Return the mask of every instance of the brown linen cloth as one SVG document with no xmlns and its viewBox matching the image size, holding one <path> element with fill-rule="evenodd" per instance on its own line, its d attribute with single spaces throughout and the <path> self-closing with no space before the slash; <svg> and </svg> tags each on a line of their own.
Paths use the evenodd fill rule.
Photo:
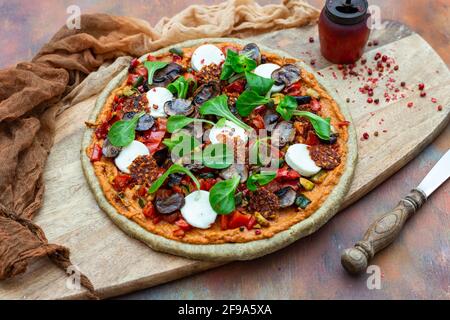
<svg viewBox="0 0 450 320">
<path fill-rule="evenodd" d="M 55 263 L 64 269 L 71 265 L 68 248 L 55 244 L 49 244 L 41 228 L 32 222 L 33 217 L 41 206 L 44 192 L 43 171 L 48 154 L 53 142 L 56 115 L 73 102 L 79 101 L 97 93 L 103 88 L 103 82 L 98 86 L 92 76 L 97 69 L 96 78 L 104 71 L 111 77 L 111 69 L 121 70 L 129 61 L 125 56 L 139 56 L 174 43 L 196 38 L 229 36 L 242 37 L 284 28 L 297 27 L 317 21 L 318 11 L 303 1 L 284 0 L 282 4 L 260 6 L 252 0 L 231 0 L 218 5 L 208 6 L 193 5 L 171 18 L 162 18 L 154 28 L 146 22 L 138 19 L 97 14 L 81 16 L 81 30 L 70 30 L 66 27 L 61 28 L 30 62 L 19 63 L 13 68 L 0 70 L 0 280 L 12 277 L 24 272 L 31 261 L 37 257 L 48 256 Z M 81 283 L 93 294 L 94 289 L 88 278 L 82 276 Z M 105 66 L 115 60 L 111 66 Z"/>
</svg>

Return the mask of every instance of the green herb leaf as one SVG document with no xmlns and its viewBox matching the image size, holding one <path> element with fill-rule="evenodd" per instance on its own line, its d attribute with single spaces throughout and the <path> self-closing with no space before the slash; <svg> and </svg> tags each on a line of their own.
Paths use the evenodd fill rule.
<svg viewBox="0 0 450 320">
<path fill-rule="evenodd" d="M 221 117 L 223 117 L 241 127 L 247 130 L 251 130 L 252 128 L 240 120 L 232 113 L 228 107 L 227 101 L 228 97 L 224 94 L 209 100 L 202 105 L 199 110 L 202 115 L 215 115 Z"/>
<path fill-rule="evenodd" d="M 179 76 L 174 82 L 170 83 L 167 87 L 168 90 L 177 95 L 177 97 L 181 99 L 185 99 L 188 93 L 190 83 L 195 82 L 192 78 L 187 79 L 182 76 Z"/>
<path fill-rule="evenodd" d="M 290 96 L 285 96 L 281 101 L 276 108 L 276 111 L 281 115 L 284 120 L 288 121 L 292 118 L 293 114 L 293 113 L 297 108 L 297 103 L 294 97 Z"/>
<path fill-rule="evenodd" d="M 173 115 L 168 118 L 167 125 L 166 124 L 168 133 L 172 133 L 178 130 L 183 128 L 191 123 L 196 121 L 208 123 L 215 126 L 214 122 L 210 121 L 204 119 L 192 118 L 182 115 Z"/>
<path fill-rule="evenodd" d="M 210 189 L 209 200 L 212 207 L 218 214 L 229 214 L 235 210 L 235 192 L 238 185 L 239 185 L 240 179 L 239 175 L 237 175 L 232 178 L 227 180 L 221 181 L 217 183 Z"/>
<path fill-rule="evenodd" d="M 234 73 L 242 73 L 245 71 L 251 71 L 255 69 L 257 65 L 255 61 L 248 57 L 248 55 L 244 54 L 238 55 L 240 54 L 228 49 L 226 59 L 222 67 L 221 80 L 226 80 L 230 78 Z"/>
<path fill-rule="evenodd" d="M 175 173 L 184 173 L 188 175 L 193 181 L 198 189 L 200 189 L 200 183 L 197 178 L 193 175 L 191 171 L 184 167 L 178 164 L 173 164 L 169 169 L 154 182 L 151 186 L 148 191 L 149 194 L 156 192 L 163 184 L 170 174 Z"/>
<path fill-rule="evenodd" d="M 114 123 L 111 127 L 108 133 L 108 139 L 112 145 L 120 147 L 124 147 L 130 144 L 135 138 L 135 129 L 137 124 L 140 117 L 146 113 L 142 112 L 137 114 L 130 120 L 120 120 Z"/>
<path fill-rule="evenodd" d="M 246 90 L 239 96 L 236 102 L 236 107 L 238 111 L 241 116 L 246 117 L 250 115 L 253 110 L 257 107 L 265 104 L 269 102 L 271 100 L 269 99 L 259 95 L 258 93 L 252 90 Z"/>
<path fill-rule="evenodd" d="M 153 82 L 153 77 L 155 72 L 167 66 L 168 64 L 168 62 L 156 61 L 146 61 L 145 60 L 144 65 L 148 71 L 148 84 L 150 84 L 150 86 Z"/>
<path fill-rule="evenodd" d="M 203 151 L 202 156 L 202 163 L 207 167 L 215 169 L 224 169 L 228 167 L 233 163 L 234 159 L 234 155 L 233 151 L 230 147 L 225 144 L 221 143 L 211 144 L 206 147 Z"/>
<path fill-rule="evenodd" d="M 276 172 L 270 171 L 261 171 L 260 173 L 256 174 L 252 174 L 247 180 L 247 188 L 252 191 L 256 191 L 257 190 L 259 186 L 263 186 L 266 185 L 276 178 Z"/>
<path fill-rule="evenodd" d="M 272 79 L 268 79 L 257 75 L 255 73 L 249 72 L 245 72 L 245 76 L 247 81 L 247 83 L 251 90 L 255 91 L 257 94 L 261 96 L 265 96 L 273 86 L 274 82 Z"/>
<path fill-rule="evenodd" d="M 330 140 L 331 128 L 330 122 L 330 118 L 329 117 L 325 119 L 313 113 L 306 111 L 302 111 L 296 110 L 293 114 L 297 116 L 300 116 L 308 118 L 312 125 L 318 137 L 323 140 Z"/>
<path fill-rule="evenodd" d="M 182 132 L 177 134 L 173 134 L 170 139 L 164 139 L 163 142 L 168 148 L 172 153 L 179 157 L 183 157 L 186 154 L 191 153 L 194 149 L 200 145 L 200 142 L 191 135 Z"/>
</svg>

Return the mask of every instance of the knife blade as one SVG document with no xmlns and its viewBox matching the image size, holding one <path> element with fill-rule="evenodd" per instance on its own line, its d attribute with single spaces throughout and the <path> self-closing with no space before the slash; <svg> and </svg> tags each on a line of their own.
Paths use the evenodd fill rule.
<svg viewBox="0 0 450 320">
<path fill-rule="evenodd" d="M 400 232 L 408 218 L 418 210 L 426 201 L 431 194 L 449 178 L 450 174 L 450 148 L 424 178 L 417 188 L 413 189 L 406 197 L 404 197 L 392 211 L 381 216 L 370 225 L 362 240 L 357 242 L 353 248 L 345 249 L 341 256 L 341 262 L 344 268 L 350 273 L 359 273 L 367 269 L 369 260 L 377 253 L 392 243 Z"/>
<path fill-rule="evenodd" d="M 450 148 L 441 158 L 435 165 L 422 181 L 417 188 L 425 194 L 427 198 L 442 184 L 450 177 Z"/>
</svg>

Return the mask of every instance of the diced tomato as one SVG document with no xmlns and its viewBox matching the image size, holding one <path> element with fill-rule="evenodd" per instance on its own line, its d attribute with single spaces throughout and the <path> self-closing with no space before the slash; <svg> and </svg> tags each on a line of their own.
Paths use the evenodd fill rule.
<svg viewBox="0 0 450 320">
<path fill-rule="evenodd" d="M 171 224 L 175 223 L 179 218 L 179 214 L 176 212 L 171 214 L 165 215 L 161 215 L 162 220 L 163 220 Z"/>
<path fill-rule="evenodd" d="M 192 228 L 191 225 L 190 225 L 183 219 L 181 218 L 176 221 L 175 220 L 175 225 L 176 225 L 181 229 L 185 231 L 187 231 L 191 229 Z"/>
<path fill-rule="evenodd" d="M 250 219 L 251 215 L 243 214 L 237 210 L 235 210 L 231 215 L 228 224 L 228 228 L 231 229 L 237 228 L 242 226 L 246 226 L 248 223 Z"/>
<path fill-rule="evenodd" d="M 177 63 L 178 63 L 182 61 L 182 57 L 181 57 L 177 55 L 172 55 L 172 62 Z"/>
<path fill-rule="evenodd" d="M 176 230 L 173 233 L 174 236 L 179 237 L 180 237 L 180 238 L 185 236 L 185 234 L 184 230 L 180 229 Z"/>
<path fill-rule="evenodd" d="M 252 215 L 247 223 L 246 228 L 249 230 L 253 229 L 253 228 L 256 223 L 256 218 L 253 216 Z"/>
<path fill-rule="evenodd" d="M 152 220 L 153 224 L 158 224 L 161 220 L 161 216 L 159 215 L 155 215 L 154 219 L 153 217 Z"/>
<path fill-rule="evenodd" d="M 289 95 L 293 96 L 297 96 L 301 95 L 301 83 L 299 82 L 297 82 L 293 84 L 284 89 L 284 92 L 288 94 Z"/>
<path fill-rule="evenodd" d="M 148 202 L 143 209 L 143 214 L 148 218 L 152 219 L 156 217 L 156 211 L 152 202 Z"/>
<path fill-rule="evenodd" d="M 312 99 L 310 105 L 312 111 L 317 112 L 321 110 L 321 106 L 319 101 L 316 99 Z"/>
<path fill-rule="evenodd" d="M 127 81 L 127 85 L 131 85 L 135 83 L 139 76 L 140 75 L 135 74 L 131 74 L 131 72 L 128 76 Z"/>
<path fill-rule="evenodd" d="M 133 58 L 130 63 L 130 67 L 132 68 L 136 68 L 139 64 L 139 60 L 137 58 Z"/>
<path fill-rule="evenodd" d="M 298 180 L 286 180 L 288 181 L 283 181 L 280 185 L 280 189 L 286 187 L 290 187 L 295 191 L 297 191 L 299 187 Z"/>
<path fill-rule="evenodd" d="M 298 179 L 300 178 L 300 174 L 297 172 L 287 167 L 283 167 L 283 168 L 278 169 L 277 173 L 276 178 L 278 181 L 283 180 L 293 180 Z"/>
<path fill-rule="evenodd" d="M 253 113 L 261 115 L 262 114 L 266 112 L 267 108 L 265 105 L 263 105 L 256 107 L 253 111 Z"/>
<path fill-rule="evenodd" d="M 157 151 L 165 135 L 165 131 L 149 131 L 149 133 L 144 134 L 143 138 L 143 142 L 148 148 L 150 153 L 152 154 Z"/>
<path fill-rule="evenodd" d="M 315 133 L 311 130 L 308 132 L 307 138 L 305 143 L 308 145 L 318 145 L 319 143 L 319 139 Z"/>
<path fill-rule="evenodd" d="M 108 122 L 104 122 L 95 130 L 95 134 L 98 139 L 104 139 L 108 136 L 107 135 L 109 128 L 109 124 Z"/>
<path fill-rule="evenodd" d="M 245 85 L 246 81 L 244 79 L 240 79 L 238 80 L 237 80 L 227 86 L 226 85 L 225 91 L 231 93 L 242 93 L 245 89 Z"/>
<path fill-rule="evenodd" d="M 350 122 L 348 121 L 342 121 L 340 122 L 336 125 L 340 128 L 347 126 L 349 126 Z"/>
<path fill-rule="evenodd" d="M 220 215 L 219 218 L 220 226 L 221 230 L 227 230 L 228 228 L 228 224 L 229 216 L 227 215 Z"/>
<path fill-rule="evenodd" d="M 200 179 L 200 189 L 203 190 L 208 191 L 216 184 L 217 180 L 213 178 L 208 178 L 204 179 Z"/>
<path fill-rule="evenodd" d="M 167 129 L 167 119 L 165 118 L 157 118 L 156 123 L 157 127 L 157 131 L 166 131 Z"/>
<path fill-rule="evenodd" d="M 222 48 L 222 52 L 226 55 L 228 50 L 230 50 L 237 53 L 240 50 L 237 47 L 229 45 L 230 46 L 225 46 Z"/>
<path fill-rule="evenodd" d="M 139 75 L 137 76 L 143 76 L 141 77 L 147 78 L 148 74 L 148 72 L 147 68 L 144 67 L 140 67 L 136 69 L 135 74 Z"/>
<path fill-rule="evenodd" d="M 156 57 L 149 54 L 147 57 L 147 61 L 155 61 L 156 59 Z"/>
<path fill-rule="evenodd" d="M 96 143 L 93 147 L 92 152 L 90 157 L 90 161 L 93 162 L 95 162 L 101 160 L 102 154 L 102 148 L 97 144 Z"/>
<path fill-rule="evenodd" d="M 120 174 L 116 176 L 113 181 L 113 188 L 117 191 L 123 191 L 128 185 L 130 181 L 131 177 L 132 176 L 121 174 Z"/>
<path fill-rule="evenodd" d="M 147 195 L 147 188 L 144 186 L 142 186 L 138 189 L 137 194 L 138 196 L 143 197 Z"/>
<path fill-rule="evenodd" d="M 197 80 L 194 74 L 186 72 L 186 73 L 183 74 L 183 75 L 186 80 L 191 79 L 196 81 Z"/>
<path fill-rule="evenodd" d="M 251 122 L 251 126 L 256 129 L 264 129 L 265 127 L 264 120 L 262 116 L 258 114 L 253 116 L 252 117 Z"/>
</svg>

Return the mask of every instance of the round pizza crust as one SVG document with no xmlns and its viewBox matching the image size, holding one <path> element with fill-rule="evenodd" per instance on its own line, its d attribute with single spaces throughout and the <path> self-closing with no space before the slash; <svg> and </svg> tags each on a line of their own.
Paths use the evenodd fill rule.
<svg viewBox="0 0 450 320">
<path fill-rule="evenodd" d="M 91 142 L 93 129 L 87 127 L 82 141 L 81 154 L 81 161 L 83 170 L 89 185 L 96 199 L 99 206 L 119 228 L 129 235 L 145 243 L 154 250 L 194 259 L 217 261 L 248 260 L 260 257 L 278 250 L 316 231 L 336 214 L 351 184 L 357 158 L 357 142 L 355 129 L 350 114 L 346 105 L 327 82 L 317 75 L 309 66 L 302 62 L 297 62 L 298 66 L 313 74 L 319 83 L 336 102 L 345 118 L 351 122 L 348 128 L 347 159 L 343 173 L 338 183 L 319 209 L 309 217 L 286 230 L 278 233 L 270 238 L 241 243 L 209 244 L 192 244 L 179 242 L 151 233 L 136 223 L 117 212 L 115 208 L 110 204 L 104 195 L 92 165 L 85 151 Z M 100 94 L 88 121 L 95 122 L 108 97 L 126 78 L 128 72 L 127 67 L 112 80 Z M 242 40 L 229 38 L 211 38 L 205 39 L 191 40 L 162 49 L 151 54 L 156 56 L 168 52 L 171 47 L 193 47 L 205 43 L 216 43 L 227 42 L 242 45 L 248 43 Z M 278 56 L 297 59 L 284 52 L 268 48 L 258 44 L 261 50 Z M 144 62 L 148 54 L 139 59 Z"/>
</svg>

